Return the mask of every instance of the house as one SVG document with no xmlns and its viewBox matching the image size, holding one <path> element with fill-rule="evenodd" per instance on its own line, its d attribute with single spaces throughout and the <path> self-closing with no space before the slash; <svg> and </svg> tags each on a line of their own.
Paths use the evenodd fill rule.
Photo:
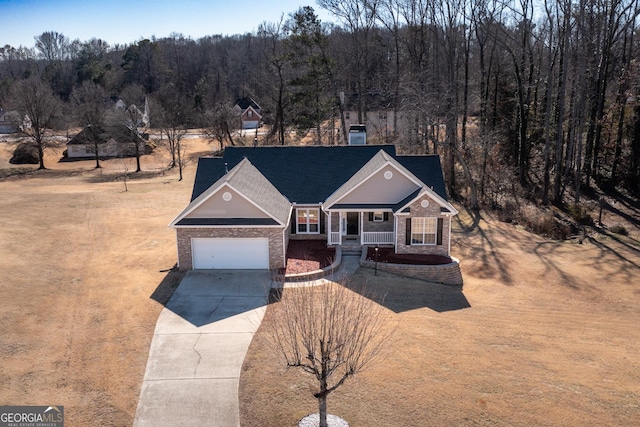
<svg viewBox="0 0 640 427">
<path fill-rule="evenodd" d="M 73 137 L 66 145 L 66 158 L 94 158 L 96 145 L 94 138 L 98 138 L 98 157 L 123 157 L 135 155 L 135 147 L 132 141 L 130 141 L 126 127 L 123 124 L 121 132 L 116 135 L 114 131 L 109 131 L 89 126 L 85 127 L 82 131 Z M 144 153 L 147 141 L 140 135 L 138 138 L 138 149 L 140 153 Z"/>
<path fill-rule="evenodd" d="M 345 95 L 344 92 L 340 94 L 344 109 L 345 124 L 347 129 L 354 125 L 366 125 L 367 133 L 370 139 L 374 139 L 381 142 L 390 140 L 395 128 L 399 129 L 407 125 L 406 120 L 400 112 L 396 118 L 394 97 L 390 94 L 375 91 L 371 91 L 359 96 L 357 93 Z M 359 118 L 358 111 L 358 102 L 362 102 L 363 111 L 363 116 Z"/>
<path fill-rule="evenodd" d="M 0 134 L 9 134 L 19 132 L 21 124 L 21 118 L 19 113 L 15 111 L 5 111 L 0 108 Z"/>
<path fill-rule="evenodd" d="M 262 119 L 262 109 L 252 98 L 248 97 L 237 98 L 234 104 L 233 111 L 240 117 L 241 123 L 241 129 L 256 129 L 260 127 Z"/>
<path fill-rule="evenodd" d="M 177 234 L 178 262 L 179 269 L 276 269 L 285 267 L 287 246 L 291 239 L 323 239 L 329 245 L 386 245 L 394 247 L 396 253 L 449 255 L 451 219 L 457 212 L 447 199 L 439 157 L 434 155 L 418 156 L 398 156 L 393 145 L 227 147 L 222 158 L 200 158 L 190 203 L 171 223 Z"/>
</svg>

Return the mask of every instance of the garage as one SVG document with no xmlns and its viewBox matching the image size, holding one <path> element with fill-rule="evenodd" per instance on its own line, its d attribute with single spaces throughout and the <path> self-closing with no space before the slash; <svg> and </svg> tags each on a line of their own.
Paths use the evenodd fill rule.
<svg viewBox="0 0 640 427">
<path fill-rule="evenodd" d="M 191 238 L 193 269 L 269 269 L 269 243 L 267 238 Z"/>
</svg>

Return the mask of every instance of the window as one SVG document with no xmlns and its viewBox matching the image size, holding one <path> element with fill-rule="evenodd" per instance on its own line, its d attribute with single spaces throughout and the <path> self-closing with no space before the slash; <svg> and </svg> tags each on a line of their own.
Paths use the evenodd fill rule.
<svg viewBox="0 0 640 427">
<path fill-rule="evenodd" d="M 386 120 L 387 118 L 387 113 L 386 111 L 383 111 L 379 112 L 379 119 L 382 120 Z"/>
<path fill-rule="evenodd" d="M 345 119 L 348 120 L 350 119 L 350 112 L 345 112 Z"/>
<path fill-rule="evenodd" d="M 297 232 L 300 234 L 319 234 L 319 209 L 296 209 L 297 215 Z"/>
<path fill-rule="evenodd" d="M 436 245 L 437 229 L 437 218 L 432 218 L 429 217 L 425 218 L 411 218 L 411 245 Z"/>
<path fill-rule="evenodd" d="M 383 212 L 374 212 L 373 215 L 373 221 L 376 222 L 380 222 L 384 221 L 384 216 Z"/>
<path fill-rule="evenodd" d="M 253 112 L 252 110 L 248 110 L 248 117 L 253 117 Z"/>
</svg>

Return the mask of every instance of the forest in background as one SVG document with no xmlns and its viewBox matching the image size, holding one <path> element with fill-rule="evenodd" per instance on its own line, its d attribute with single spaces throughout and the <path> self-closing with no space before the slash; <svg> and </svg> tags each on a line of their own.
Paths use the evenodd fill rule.
<svg viewBox="0 0 640 427">
<path fill-rule="evenodd" d="M 231 108 L 236 97 L 250 96 L 260 104 L 268 133 L 260 144 L 287 144 L 292 131 L 298 136 L 311 135 L 315 144 L 345 143 L 345 96 L 354 100 L 359 122 L 365 123 L 371 95 L 379 97 L 399 121 L 385 137 L 372 143 L 394 143 L 402 153 L 441 154 L 449 195 L 473 208 L 483 207 L 497 210 L 509 219 L 522 215 L 522 204 L 560 207 L 578 222 L 589 221 L 581 205 L 587 197 L 592 200 L 599 190 L 629 194 L 636 200 L 640 194 L 640 86 L 636 24 L 640 9 L 637 0 L 444 0 L 317 0 L 317 6 L 330 12 L 336 22 L 330 25 L 320 22 L 310 5 L 284 15 L 279 22 L 264 22 L 256 32 L 230 36 L 213 35 L 195 40 L 180 34 L 112 46 L 102 39 L 72 40 L 53 30 L 34 37 L 34 47 L 0 47 L 0 108 L 26 114 L 44 130 L 34 141 L 46 148 L 46 130 L 105 125 L 112 101 L 120 98 L 131 104 L 143 105 L 146 96 L 151 102 L 151 127 L 179 136 L 188 128 L 205 128 L 220 145 L 233 143 L 234 118 Z M 543 234 L 566 235 L 550 212 L 535 221 Z M 32 104 L 46 105 L 49 113 L 39 120 Z"/>
</svg>

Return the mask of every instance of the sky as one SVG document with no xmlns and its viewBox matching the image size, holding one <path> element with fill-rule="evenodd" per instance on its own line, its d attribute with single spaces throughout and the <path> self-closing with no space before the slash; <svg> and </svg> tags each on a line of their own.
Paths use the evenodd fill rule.
<svg viewBox="0 0 640 427">
<path fill-rule="evenodd" d="M 78 39 L 82 42 L 98 37 L 111 45 L 134 43 L 145 38 L 162 38 L 174 33 L 180 33 L 195 40 L 204 36 L 217 34 L 228 35 L 243 34 L 256 31 L 262 22 L 279 22 L 282 15 L 286 18 L 300 7 L 308 5 L 313 7 L 316 13 L 323 22 L 329 22 L 333 19 L 312 0 L 225 0 L 46 0 L 0 0 L 0 47 L 7 45 L 31 47 L 35 45 L 34 37 L 46 31 L 54 31 L 63 34 L 71 40 Z"/>
</svg>

